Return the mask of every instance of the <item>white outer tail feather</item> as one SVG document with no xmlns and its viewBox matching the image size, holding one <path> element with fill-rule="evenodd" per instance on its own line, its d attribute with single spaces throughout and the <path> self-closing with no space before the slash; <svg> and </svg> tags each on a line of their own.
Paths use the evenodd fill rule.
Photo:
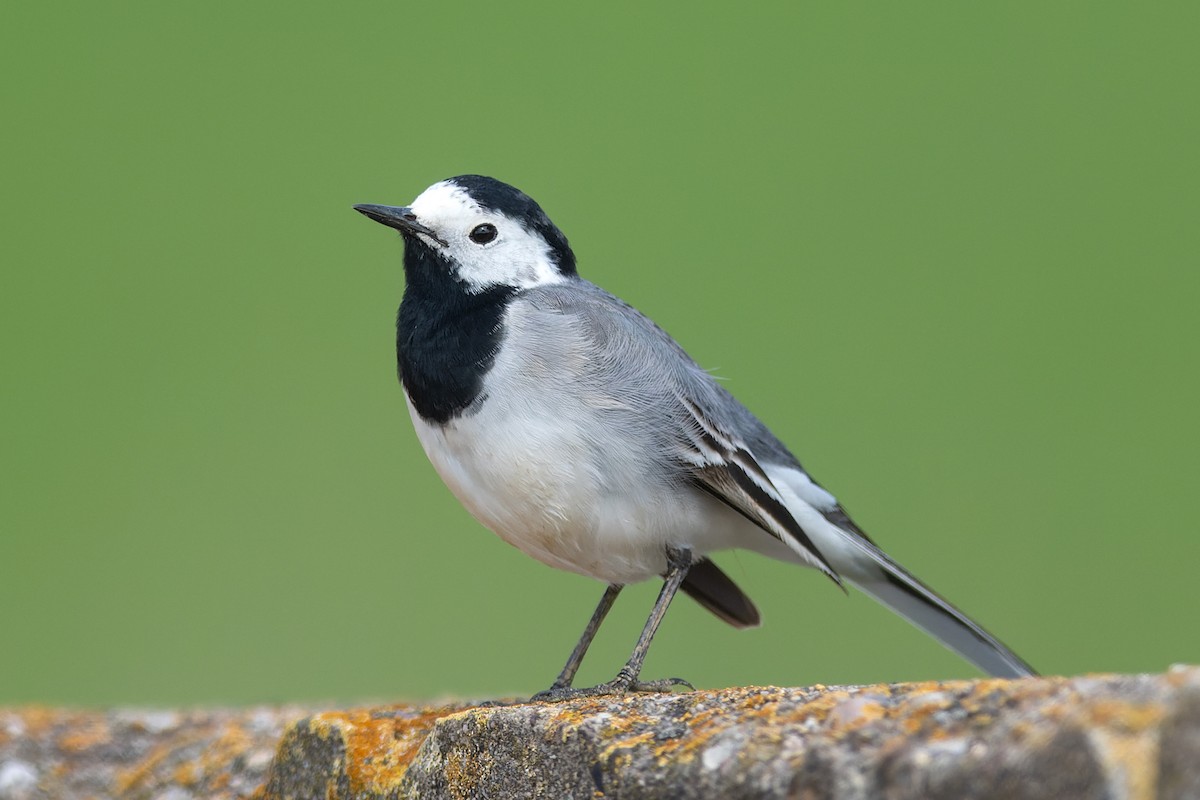
<svg viewBox="0 0 1200 800">
<path fill-rule="evenodd" d="M 910 622 L 983 671 L 995 677 L 1012 678 L 1037 675 L 1032 668 L 996 638 L 925 585 L 872 543 L 829 522 L 820 509 L 832 510 L 836 505 L 834 498 L 818 486 L 804 473 L 793 468 L 772 465 L 767 471 L 790 511 L 828 561 L 845 580 Z M 759 551 L 778 558 L 781 554 L 763 549 Z M 796 543 L 789 543 L 793 550 L 797 549 Z"/>
<path fill-rule="evenodd" d="M 858 552 L 872 561 L 878 570 L 865 571 L 860 567 L 848 571 L 847 580 L 861 590 L 940 642 L 945 646 L 990 675 L 1005 678 L 1025 677 L 1037 674 L 1029 665 L 984 629 L 934 592 L 876 547 L 851 534 L 843 532 Z M 869 572 L 877 572 L 877 576 L 871 576 Z"/>
</svg>

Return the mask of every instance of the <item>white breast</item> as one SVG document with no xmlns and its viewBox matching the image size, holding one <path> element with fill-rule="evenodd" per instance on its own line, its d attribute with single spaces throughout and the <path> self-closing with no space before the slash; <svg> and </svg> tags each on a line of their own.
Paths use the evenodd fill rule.
<svg viewBox="0 0 1200 800">
<path fill-rule="evenodd" d="M 581 441 L 572 427 L 552 418 L 515 417 L 491 398 L 478 413 L 438 426 L 427 423 L 409 406 L 416 432 L 432 464 L 453 494 L 480 522 L 510 544 L 550 566 L 591 576 L 610 583 L 634 583 L 665 571 L 664 547 L 675 525 L 663 525 L 665 519 L 695 518 L 697 511 L 678 496 L 637 487 L 625 476 L 603 474 L 587 442 Z"/>
<path fill-rule="evenodd" d="M 682 486 L 656 459 L 655 447 L 647 433 L 648 422 L 614 396 L 571 380 L 585 368 L 586 355 L 575 348 L 577 337 L 568 319 L 538 316 L 536 335 L 524 326 L 534 326 L 518 303 L 506 317 L 506 342 L 485 380 L 483 402 L 442 426 L 428 423 L 408 404 L 416 432 L 433 466 L 456 497 L 483 524 L 511 544 L 544 563 L 612 583 L 633 583 L 661 574 L 666 570 L 665 544 L 689 545 L 698 553 L 738 545 L 750 526 L 737 514 L 704 493 Z M 513 347 L 512 342 L 525 334 L 554 343 L 545 347 Z"/>
</svg>

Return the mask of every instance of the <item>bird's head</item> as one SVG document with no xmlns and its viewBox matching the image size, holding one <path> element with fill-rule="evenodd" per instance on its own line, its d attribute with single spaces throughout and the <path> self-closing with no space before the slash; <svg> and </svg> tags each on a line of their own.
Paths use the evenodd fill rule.
<svg viewBox="0 0 1200 800">
<path fill-rule="evenodd" d="M 476 293 L 502 286 L 524 289 L 559 282 L 576 274 L 575 259 L 566 238 L 531 197 L 507 184 L 485 176 L 464 175 L 437 182 L 419 195 L 409 207 L 397 207 L 363 204 L 354 208 L 373 220 L 401 231 L 406 246 L 406 265 L 432 261 L 443 265 L 468 291 Z"/>
</svg>

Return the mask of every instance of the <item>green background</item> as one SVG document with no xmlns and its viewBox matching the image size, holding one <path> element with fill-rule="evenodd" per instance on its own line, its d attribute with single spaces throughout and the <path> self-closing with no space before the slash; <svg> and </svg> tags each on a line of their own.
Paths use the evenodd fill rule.
<svg viewBox="0 0 1200 800">
<path fill-rule="evenodd" d="M 542 566 L 482 530 L 440 484 L 414 438 L 394 372 L 393 318 L 403 285 L 398 237 L 350 211 L 353 202 L 407 203 L 432 181 L 469 171 L 495 175 L 530 192 L 569 235 L 584 274 L 647 311 L 774 428 L 885 548 L 1047 673 L 1156 670 L 1198 660 L 1197 340 L 1200 333 L 1197 3 L 609 4 L 221 3 L 7 3 L 0 15 L 2 280 L 0 296 L 0 703 L 165 704 L 329 701 L 532 693 L 550 684 L 602 591 L 598 584 Z M 861 595 L 844 596 L 817 574 L 744 553 L 718 559 L 760 602 L 766 625 L 736 633 L 684 599 L 671 611 L 647 662 L 646 676 L 683 675 L 699 685 L 839 683 L 974 676 L 972 668 Z M 623 594 L 580 677 L 607 680 L 625 660 L 657 589 L 646 583 Z"/>
</svg>

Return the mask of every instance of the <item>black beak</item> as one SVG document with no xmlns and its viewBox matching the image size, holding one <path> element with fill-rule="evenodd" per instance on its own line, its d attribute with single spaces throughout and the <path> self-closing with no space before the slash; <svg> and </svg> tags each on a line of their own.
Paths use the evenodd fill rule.
<svg viewBox="0 0 1200 800">
<path fill-rule="evenodd" d="M 358 204 L 352 207 L 369 218 L 379 223 L 398 230 L 403 234 L 421 234 L 431 239 L 444 247 L 448 245 L 447 241 L 442 240 L 433 230 L 417 222 L 416 216 L 409 207 L 394 207 L 370 204 Z"/>
</svg>

